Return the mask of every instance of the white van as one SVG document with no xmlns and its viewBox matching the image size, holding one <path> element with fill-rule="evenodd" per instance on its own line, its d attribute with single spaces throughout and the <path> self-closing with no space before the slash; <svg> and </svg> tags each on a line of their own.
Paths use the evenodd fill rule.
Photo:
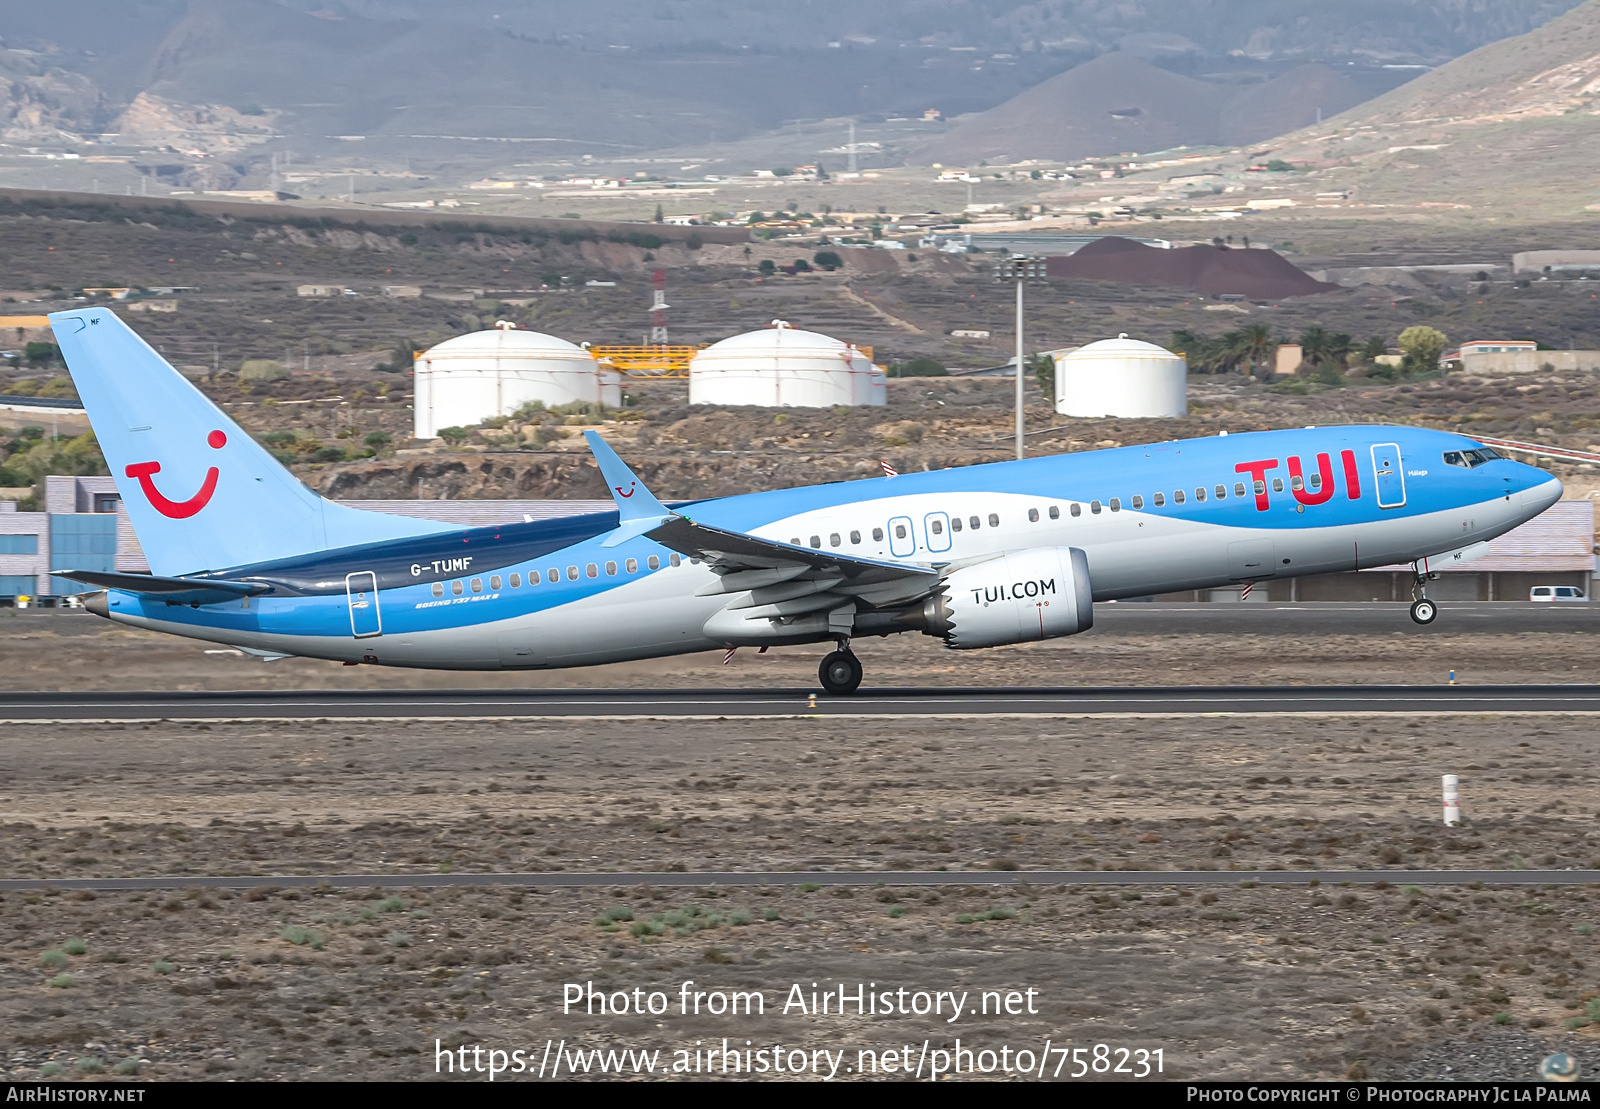
<svg viewBox="0 0 1600 1109">
<path fill-rule="evenodd" d="M 1546 586 L 1533 586 L 1530 591 L 1529 600 L 1535 602 L 1585 602 L 1589 599 L 1581 588 L 1570 586 Z"/>
</svg>

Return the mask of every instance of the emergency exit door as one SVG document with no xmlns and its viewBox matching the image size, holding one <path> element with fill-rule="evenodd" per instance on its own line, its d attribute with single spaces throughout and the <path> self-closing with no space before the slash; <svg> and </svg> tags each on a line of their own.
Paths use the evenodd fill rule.
<svg viewBox="0 0 1600 1109">
<path fill-rule="evenodd" d="M 355 638 L 379 637 L 382 633 L 378 594 L 375 572 L 358 572 L 347 575 L 346 580 L 352 633 Z"/>
<path fill-rule="evenodd" d="M 1373 444 L 1371 452 L 1377 501 L 1379 508 L 1396 508 L 1404 506 L 1406 499 L 1401 453 L 1397 444 Z"/>
</svg>

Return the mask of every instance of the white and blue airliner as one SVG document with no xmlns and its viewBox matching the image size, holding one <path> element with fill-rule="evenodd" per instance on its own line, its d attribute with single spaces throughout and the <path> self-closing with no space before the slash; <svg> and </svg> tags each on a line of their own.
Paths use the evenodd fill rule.
<svg viewBox="0 0 1600 1109">
<path fill-rule="evenodd" d="M 101 590 L 86 600 L 91 611 L 121 623 L 234 646 L 262 656 L 297 656 L 390 666 L 474 670 L 574 667 L 722 648 L 834 642 L 819 671 L 825 690 L 848 694 L 863 678 L 852 639 L 917 631 L 961 650 L 1052 638 L 1088 630 L 1097 601 L 1411 562 L 1416 573 L 1412 618 L 1426 625 L 1437 615 L 1425 585 L 1439 570 L 1485 553 L 1488 541 L 1544 511 L 1563 494 L 1559 480 L 1458 434 L 1394 426 L 1346 426 L 1225 435 L 663 505 L 595 431 L 586 434 L 617 511 L 503 526 L 468 528 L 338 506 L 310 491 L 111 312 L 95 308 L 52 314 L 51 323 L 153 573 L 61 572 Z"/>
</svg>

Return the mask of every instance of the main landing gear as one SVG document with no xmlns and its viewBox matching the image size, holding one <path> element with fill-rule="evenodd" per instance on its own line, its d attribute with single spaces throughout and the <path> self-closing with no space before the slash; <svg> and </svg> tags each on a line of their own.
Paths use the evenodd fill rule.
<svg viewBox="0 0 1600 1109">
<path fill-rule="evenodd" d="M 1419 625 L 1427 625 L 1433 622 L 1438 612 L 1436 604 L 1425 596 L 1427 582 L 1438 577 L 1437 573 L 1417 570 L 1413 589 L 1414 601 L 1410 608 L 1410 618 Z"/>
<path fill-rule="evenodd" d="M 819 667 L 819 681 L 827 693 L 838 695 L 847 695 L 855 692 L 862 682 L 863 668 L 858 658 L 850 651 L 848 640 L 840 639 L 838 649 L 825 656 Z"/>
</svg>

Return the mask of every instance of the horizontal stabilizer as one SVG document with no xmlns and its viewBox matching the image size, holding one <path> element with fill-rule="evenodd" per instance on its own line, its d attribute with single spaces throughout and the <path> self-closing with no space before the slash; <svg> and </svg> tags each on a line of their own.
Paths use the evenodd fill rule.
<svg viewBox="0 0 1600 1109">
<path fill-rule="evenodd" d="M 199 578 L 167 577 L 112 572 L 63 570 L 53 571 L 53 575 L 104 588 L 138 594 L 175 604 L 210 604 L 226 602 L 264 593 L 272 587 L 263 583 L 251 583 Z"/>
</svg>

